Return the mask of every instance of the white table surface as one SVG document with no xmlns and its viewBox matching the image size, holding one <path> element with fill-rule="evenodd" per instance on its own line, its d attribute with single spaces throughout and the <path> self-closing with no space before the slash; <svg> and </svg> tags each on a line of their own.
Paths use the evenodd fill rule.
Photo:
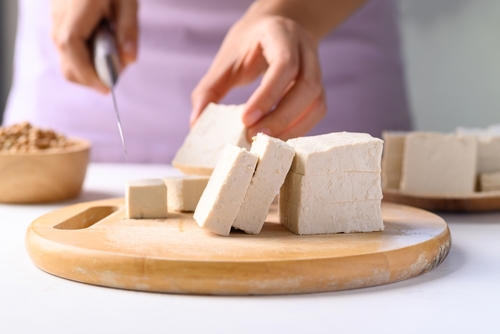
<svg viewBox="0 0 500 334">
<path fill-rule="evenodd" d="M 500 333 L 500 212 L 479 214 L 447 214 L 442 216 L 449 224 L 453 241 L 451 251 L 443 263 L 431 272 L 409 280 L 386 285 L 349 291 L 300 295 L 233 297 L 178 295 L 129 291 L 87 285 L 56 277 L 39 270 L 30 260 L 24 248 L 24 234 L 29 224 L 38 217 L 57 208 L 78 202 L 123 196 L 125 180 L 168 176 L 175 172 L 169 166 L 100 164 L 90 164 L 82 195 L 75 200 L 51 205 L 0 205 L 0 333 L 272 333 L 424 333 Z"/>
</svg>

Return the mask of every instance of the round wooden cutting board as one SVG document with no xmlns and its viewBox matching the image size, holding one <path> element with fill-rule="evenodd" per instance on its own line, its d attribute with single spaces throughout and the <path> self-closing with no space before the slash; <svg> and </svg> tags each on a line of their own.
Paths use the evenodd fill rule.
<svg viewBox="0 0 500 334">
<path fill-rule="evenodd" d="M 276 208 L 272 208 L 261 234 L 249 235 L 233 230 L 229 237 L 218 236 L 198 227 L 191 214 L 174 212 L 167 220 L 139 220 L 125 219 L 124 199 L 110 199 L 79 204 L 54 211 L 37 219 L 29 226 L 26 236 L 26 247 L 31 258 L 38 267 L 49 273 L 75 281 L 117 288 L 148 291 L 203 294 L 281 294 L 332 291 L 366 287 L 400 281 L 428 272 L 441 263 L 448 254 L 451 243 L 450 233 L 446 223 L 439 217 L 423 210 L 391 203 L 382 203 L 382 210 L 385 226 L 384 232 L 302 236 L 294 235 L 278 223 Z"/>
</svg>

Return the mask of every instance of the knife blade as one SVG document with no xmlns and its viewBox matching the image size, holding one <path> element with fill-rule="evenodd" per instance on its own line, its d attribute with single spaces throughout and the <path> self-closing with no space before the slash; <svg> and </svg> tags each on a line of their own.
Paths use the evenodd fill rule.
<svg viewBox="0 0 500 334">
<path fill-rule="evenodd" d="M 103 20 L 99 25 L 95 32 L 92 45 L 93 49 L 93 57 L 95 69 L 100 80 L 110 88 L 119 131 L 124 152 L 127 159 L 128 158 L 120 116 L 116 100 L 115 90 L 115 86 L 118 80 L 121 67 L 118 51 L 114 37 L 111 30 L 110 24 L 107 20 Z"/>
</svg>

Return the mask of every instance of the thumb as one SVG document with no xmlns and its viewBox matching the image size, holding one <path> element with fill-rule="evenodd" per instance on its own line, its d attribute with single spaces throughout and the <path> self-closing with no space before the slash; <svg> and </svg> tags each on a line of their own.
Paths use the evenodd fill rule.
<svg viewBox="0 0 500 334">
<path fill-rule="evenodd" d="M 120 53 L 120 56 L 123 66 L 125 66 L 135 61 L 137 57 L 138 31 L 138 5 L 137 0 L 115 0 L 115 15 L 117 39 L 118 48 Z"/>
</svg>

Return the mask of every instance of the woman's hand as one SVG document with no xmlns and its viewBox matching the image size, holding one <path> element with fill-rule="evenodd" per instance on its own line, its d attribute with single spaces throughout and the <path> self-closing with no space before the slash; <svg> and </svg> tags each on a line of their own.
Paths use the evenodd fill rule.
<svg viewBox="0 0 500 334">
<path fill-rule="evenodd" d="M 191 116 L 192 125 L 208 103 L 220 101 L 231 88 L 252 82 L 263 74 L 261 84 L 246 103 L 243 119 L 244 124 L 249 128 L 247 136 L 250 138 L 259 131 L 283 139 L 304 135 L 317 124 L 326 113 L 325 99 L 317 50 L 319 40 L 339 25 L 365 3 L 366 0 L 256 0 L 250 7 L 245 14 L 229 31 L 209 70 L 192 93 L 193 110 Z"/>
<path fill-rule="evenodd" d="M 52 37 L 59 53 L 62 70 L 65 77 L 70 81 L 91 87 L 106 94 L 109 90 L 98 78 L 94 68 L 90 49 L 88 43 L 98 25 L 102 19 L 107 19 L 115 24 L 117 44 L 123 66 L 135 61 L 137 53 L 138 24 L 137 19 L 138 7 L 137 0 L 52 0 Z"/>
<path fill-rule="evenodd" d="M 326 106 L 317 51 L 318 41 L 296 21 L 279 15 L 253 15 L 251 8 L 248 13 L 230 29 L 209 70 L 192 93 L 193 111 L 191 117 L 192 125 L 209 102 L 218 102 L 233 87 L 250 83 L 263 74 L 261 84 L 247 101 L 242 121 L 248 128 L 248 139 L 260 131 L 285 140 L 305 134 L 317 124 L 326 113 Z"/>
</svg>

